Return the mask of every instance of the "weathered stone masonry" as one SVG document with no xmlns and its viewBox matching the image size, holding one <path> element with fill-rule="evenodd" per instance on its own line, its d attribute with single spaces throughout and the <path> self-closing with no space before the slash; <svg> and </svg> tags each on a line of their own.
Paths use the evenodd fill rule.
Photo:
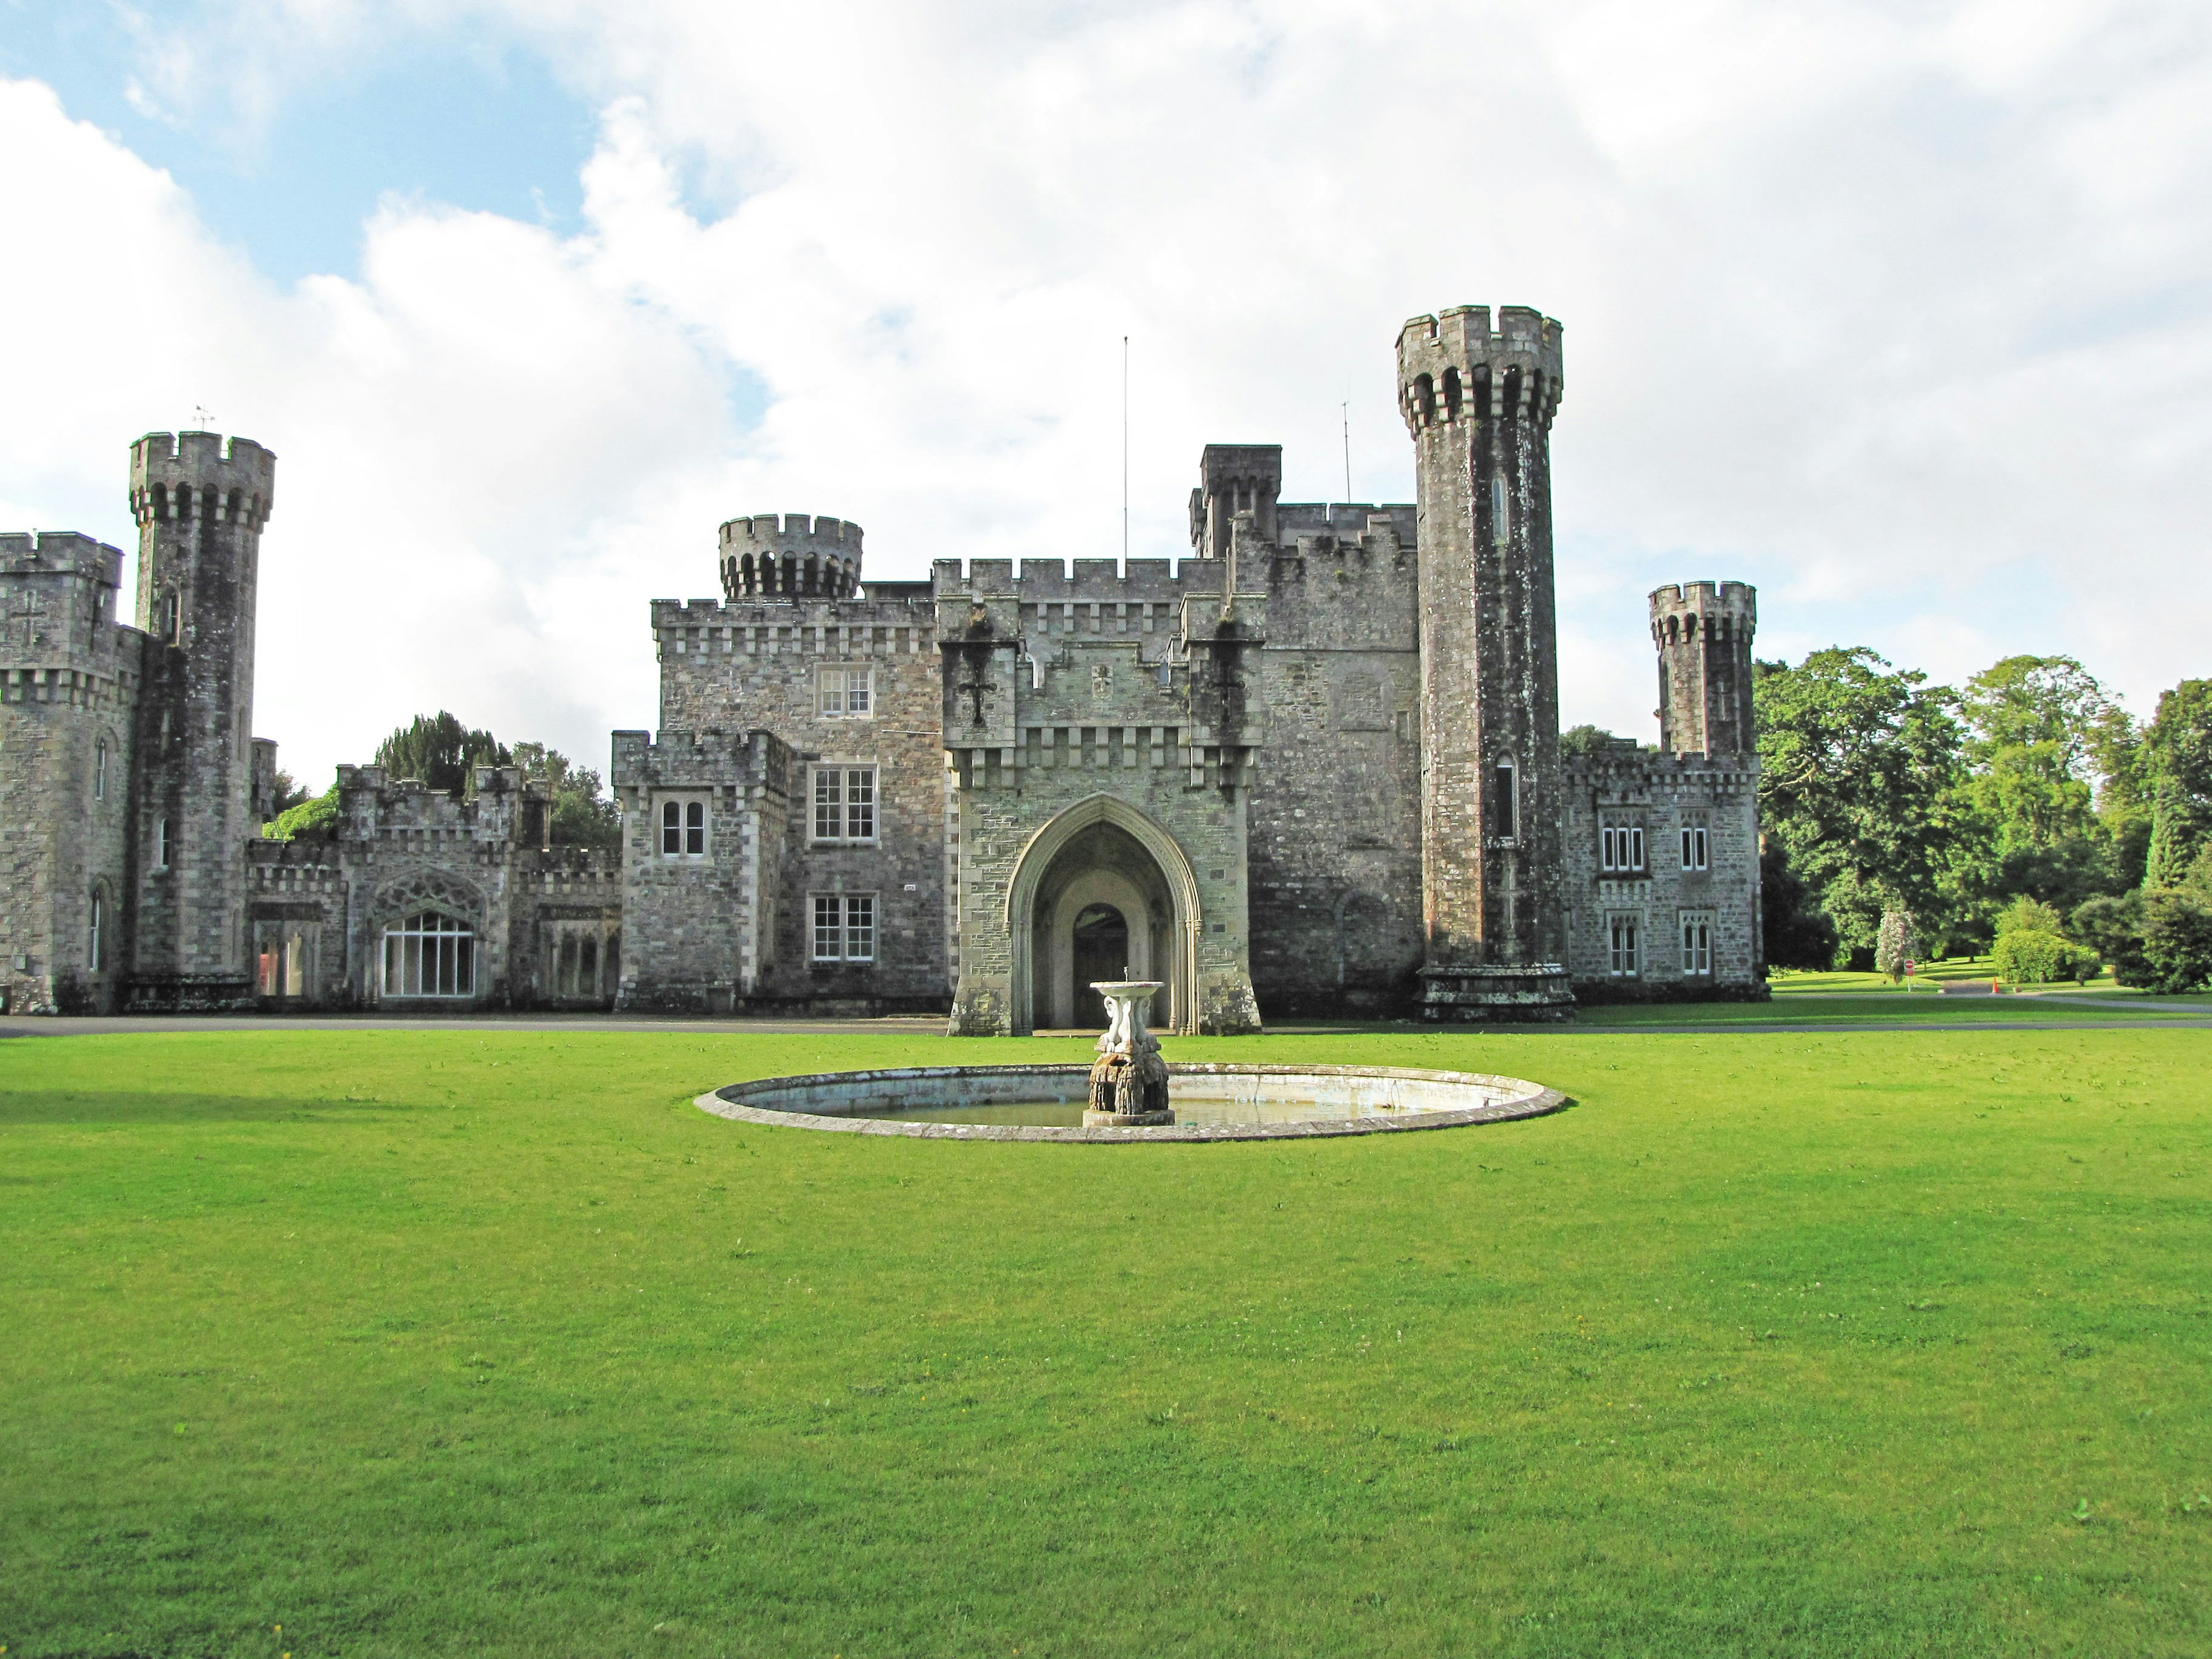
<svg viewBox="0 0 2212 1659">
<path fill-rule="evenodd" d="M 1164 982 L 1154 1018 L 1168 1030 L 1251 1031 L 1267 1017 L 1413 1014 L 1443 1020 L 1560 1018 L 1580 999 L 1761 996 L 1755 737 L 1749 687 L 1756 597 L 1741 583 L 1668 586 L 1650 595 L 1662 743 L 1560 759 L 1547 443 L 1564 387 L 1560 325 L 1532 309 L 1464 307 L 1410 321 L 1398 337 L 1398 392 L 1416 454 L 1417 504 L 1284 503 L 1278 446 L 1206 446 L 1183 561 L 939 561 L 927 582 L 866 582 L 858 525 L 803 514 L 732 518 L 717 538 L 720 598 L 650 604 L 660 676 L 657 730 L 615 732 L 610 775 L 623 819 L 617 854 L 548 847 L 549 800 L 513 769 L 480 768 L 463 800 L 367 767 L 342 769 L 340 826 L 327 841 L 262 842 L 275 745 L 252 739 L 253 594 L 275 458 L 247 441 L 156 434 L 132 447 L 131 501 L 143 536 L 138 628 L 112 619 L 121 555 L 78 536 L 0 537 L 0 992 L 12 1009 L 548 1006 L 723 1014 L 946 1012 L 957 1033 L 1012 1033 L 1091 1020 L 1089 982 L 1129 974 Z"/>
</svg>

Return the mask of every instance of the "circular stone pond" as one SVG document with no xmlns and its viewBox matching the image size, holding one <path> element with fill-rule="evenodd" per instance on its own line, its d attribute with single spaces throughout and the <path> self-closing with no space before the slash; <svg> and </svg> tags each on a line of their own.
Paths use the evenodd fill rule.
<svg viewBox="0 0 2212 1659">
<path fill-rule="evenodd" d="M 742 1121 L 849 1133 L 951 1139 L 1103 1142 L 1224 1140 L 1339 1135 L 1446 1127 L 1539 1115 L 1565 1104 L 1562 1094 L 1526 1079 L 1455 1072 L 1388 1067 L 1184 1063 L 1168 1066 L 1173 1125 L 1084 1127 L 1091 1067 L 1079 1064 L 896 1068 L 775 1078 L 738 1084 L 698 1097 L 696 1103 L 708 1113 Z"/>
</svg>

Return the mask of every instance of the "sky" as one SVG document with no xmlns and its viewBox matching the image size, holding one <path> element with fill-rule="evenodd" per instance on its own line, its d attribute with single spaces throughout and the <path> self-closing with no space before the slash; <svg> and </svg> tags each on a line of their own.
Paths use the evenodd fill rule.
<svg viewBox="0 0 2212 1659">
<path fill-rule="evenodd" d="M 1129 339 L 1130 552 L 1176 556 L 1204 442 L 1282 442 L 1287 500 L 1343 500 L 1372 501 L 1411 499 L 1411 445 L 1395 409 L 1394 339 L 1405 319 L 1459 303 L 1535 305 L 1564 324 L 1566 388 L 1553 442 L 1563 720 L 1656 738 L 1644 594 L 1661 581 L 1733 578 L 1759 585 L 1761 657 L 1861 644 L 1953 684 L 2008 653 L 2072 653 L 2144 714 L 2161 689 L 2212 665 L 2212 8 L 2132 0 L 1552 0 L 1541 5 L 1246 0 L 750 3 L 748 0 L 0 0 L 0 528 L 78 529 L 131 549 L 126 448 L 141 432 L 199 426 L 256 438 L 279 455 L 276 510 L 264 538 L 255 721 L 301 781 L 320 782 L 416 713 L 438 709 L 605 769 L 610 731 L 655 722 L 649 599 L 714 595 L 717 525 L 759 511 L 833 514 L 866 526 L 867 575 L 919 578 L 934 558 L 1114 556 L 1122 550 L 1121 356 Z"/>
</svg>

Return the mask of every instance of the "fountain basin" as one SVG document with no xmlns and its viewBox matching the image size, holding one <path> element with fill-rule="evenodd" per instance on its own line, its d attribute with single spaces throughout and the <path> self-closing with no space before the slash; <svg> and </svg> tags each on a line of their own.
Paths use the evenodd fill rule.
<svg viewBox="0 0 2212 1659">
<path fill-rule="evenodd" d="M 1021 1065 L 895 1068 L 774 1078 L 733 1085 L 696 1097 L 700 1109 L 737 1121 L 847 1133 L 962 1139 L 1095 1142 L 1234 1140 L 1341 1135 L 1449 1127 L 1541 1115 L 1566 1103 L 1559 1092 L 1528 1080 L 1487 1074 L 1393 1067 L 1187 1063 L 1170 1065 L 1170 1104 L 1178 1121 L 1143 1127 L 1083 1127 L 1079 1114 L 1089 1094 L 1091 1068 L 1084 1065 Z M 1071 1122 L 967 1122 L 881 1114 L 929 1114 L 1054 1102 L 1069 1104 Z"/>
</svg>

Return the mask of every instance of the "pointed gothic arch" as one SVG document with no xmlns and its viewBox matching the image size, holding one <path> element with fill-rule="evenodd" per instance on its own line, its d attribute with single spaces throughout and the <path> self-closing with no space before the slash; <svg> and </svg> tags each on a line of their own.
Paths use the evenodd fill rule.
<svg viewBox="0 0 2212 1659">
<path fill-rule="evenodd" d="M 1152 971 L 1167 985 L 1173 1020 L 1162 1029 L 1190 1035 L 1199 1030 L 1198 951 L 1202 921 L 1197 879 L 1189 859 L 1171 835 L 1153 818 L 1121 799 L 1100 793 L 1065 808 L 1030 838 L 1017 860 L 1002 915 L 1011 944 L 1011 1027 L 1017 1036 L 1032 1030 L 1035 1003 L 1034 915 L 1041 884 L 1060 854 L 1083 832 L 1102 823 L 1114 825 L 1133 838 L 1154 861 L 1167 889 L 1173 913 L 1168 947 Z"/>
</svg>

